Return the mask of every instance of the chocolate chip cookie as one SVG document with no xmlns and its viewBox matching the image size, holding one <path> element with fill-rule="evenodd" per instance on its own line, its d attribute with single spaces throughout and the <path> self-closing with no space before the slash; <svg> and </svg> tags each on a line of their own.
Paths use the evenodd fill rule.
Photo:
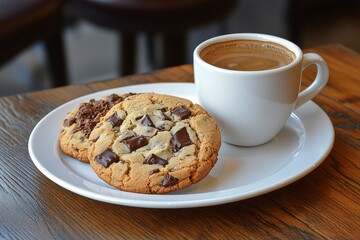
<svg viewBox="0 0 360 240">
<path fill-rule="evenodd" d="M 98 176 L 109 184 L 121 190 L 142 193 L 166 193 L 187 187 L 199 181 L 205 177 L 216 163 L 219 149 L 221 144 L 221 135 L 218 127 L 210 115 L 200 106 L 188 100 L 173 96 L 150 93 L 134 95 L 115 105 L 96 126 L 90 134 L 90 145 L 88 158 L 91 166 Z"/>
<path fill-rule="evenodd" d="M 89 146 L 89 136 L 91 132 L 95 126 L 100 120 L 110 109 L 112 107 L 122 101 L 128 96 L 132 95 L 132 93 L 120 95 L 115 94 L 109 95 L 97 100 L 93 99 L 82 103 L 77 107 L 67 114 L 62 127 L 59 140 L 61 150 L 66 154 L 79 160 L 83 162 L 88 162 L 87 154 L 88 156 L 87 150 Z"/>
</svg>

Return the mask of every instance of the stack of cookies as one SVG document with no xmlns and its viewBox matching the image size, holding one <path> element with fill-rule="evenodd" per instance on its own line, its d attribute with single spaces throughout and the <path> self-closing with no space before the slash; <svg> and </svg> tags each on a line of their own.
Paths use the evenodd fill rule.
<svg viewBox="0 0 360 240">
<path fill-rule="evenodd" d="M 64 153 L 83 162 L 89 162 L 92 168 L 101 179 L 120 190 L 141 193 L 164 193 L 182 189 L 196 183 L 206 177 L 216 162 L 221 142 L 221 138 L 219 129 L 212 117 L 200 106 L 185 99 L 173 96 L 151 93 L 136 94 L 130 93 L 128 94 L 113 94 L 97 100 L 92 100 L 82 103 L 68 114 L 65 119 L 60 134 L 60 147 Z"/>
</svg>

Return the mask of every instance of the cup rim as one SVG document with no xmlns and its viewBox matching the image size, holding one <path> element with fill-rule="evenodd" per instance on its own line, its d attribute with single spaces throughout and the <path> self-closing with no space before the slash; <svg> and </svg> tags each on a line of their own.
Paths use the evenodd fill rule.
<svg viewBox="0 0 360 240">
<path fill-rule="evenodd" d="M 281 71 L 291 68 L 295 66 L 302 61 L 303 53 L 301 49 L 294 43 L 286 39 L 276 36 L 267 34 L 259 33 L 233 33 L 231 34 L 227 34 L 214 37 L 206 40 L 199 44 L 194 50 L 193 55 L 194 63 L 196 62 L 204 65 L 209 68 L 219 71 L 227 73 L 241 73 L 243 74 L 264 73 L 268 74 L 269 73 Z M 263 70 L 247 71 L 226 69 L 218 67 L 206 62 L 200 57 L 200 53 L 204 48 L 208 46 L 219 42 L 223 42 L 235 40 L 240 40 L 238 39 L 254 40 L 271 42 L 276 43 L 283 46 L 287 48 L 295 54 L 295 60 L 289 64 L 278 68 L 272 69 Z"/>
</svg>

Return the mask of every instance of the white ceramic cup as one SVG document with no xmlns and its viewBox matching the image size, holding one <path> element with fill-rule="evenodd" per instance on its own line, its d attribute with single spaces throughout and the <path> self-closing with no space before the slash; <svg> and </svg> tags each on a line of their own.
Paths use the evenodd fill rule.
<svg viewBox="0 0 360 240">
<path fill-rule="evenodd" d="M 275 137 L 278 132 L 282 129 L 293 111 L 311 99 L 321 91 L 327 83 L 329 75 L 327 64 L 318 54 L 312 53 L 303 54 L 300 48 L 292 42 L 275 36 L 251 33 L 241 33 L 219 36 L 205 41 L 194 49 L 194 75 L 197 92 L 200 104 L 212 115 L 220 127 L 223 141 L 240 146 L 254 146 L 266 143 Z M 220 42 L 224 42 L 239 39 L 247 39 L 277 43 L 287 48 L 295 54 L 295 60 L 289 64 L 281 67 L 269 70 L 249 71 L 230 70 L 214 66 L 204 61 L 200 56 L 200 52 L 207 46 Z M 317 65 L 317 75 L 311 85 L 304 90 L 300 92 L 302 71 L 312 64 Z"/>
</svg>

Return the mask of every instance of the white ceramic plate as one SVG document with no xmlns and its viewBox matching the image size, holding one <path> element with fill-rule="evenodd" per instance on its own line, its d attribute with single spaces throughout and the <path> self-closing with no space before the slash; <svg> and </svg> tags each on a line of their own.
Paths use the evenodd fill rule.
<svg viewBox="0 0 360 240">
<path fill-rule="evenodd" d="M 310 101 L 298 109 L 293 113 L 280 133 L 270 142 L 261 146 L 244 148 L 222 143 L 218 161 L 207 177 L 198 183 L 186 189 L 163 195 L 154 195 L 123 192 L 108 185 L 96 176 L 88 164 L 82 163 L 63 154 L 59 149 L 58 140 L 59 133 L 63 120 L 68 112 L 81 102 L 113 93 L 142 92 L 152 92 L 169 94 L 190 99 L 197 103 L 195 85 L 190 83 L 159 83 L 157 84 L 144 84 L 112 89 L 88 95 L 69 102 L 57 108 L 45 116 L 32 131 L 29 141 L 29 153 L 36 167 L 47 177 L 59 185 L 73 192 L 95 200 L 121 205 L 151 208 L 183 208 L 216 205 L 245 199 L 263 194 L 283 187 L 301 178 L 316 168 L 328 155 L 332 147 L 334 139 L 334 130 L 331 122 L 326 114 L 314 103 Z"/>
</svg>

